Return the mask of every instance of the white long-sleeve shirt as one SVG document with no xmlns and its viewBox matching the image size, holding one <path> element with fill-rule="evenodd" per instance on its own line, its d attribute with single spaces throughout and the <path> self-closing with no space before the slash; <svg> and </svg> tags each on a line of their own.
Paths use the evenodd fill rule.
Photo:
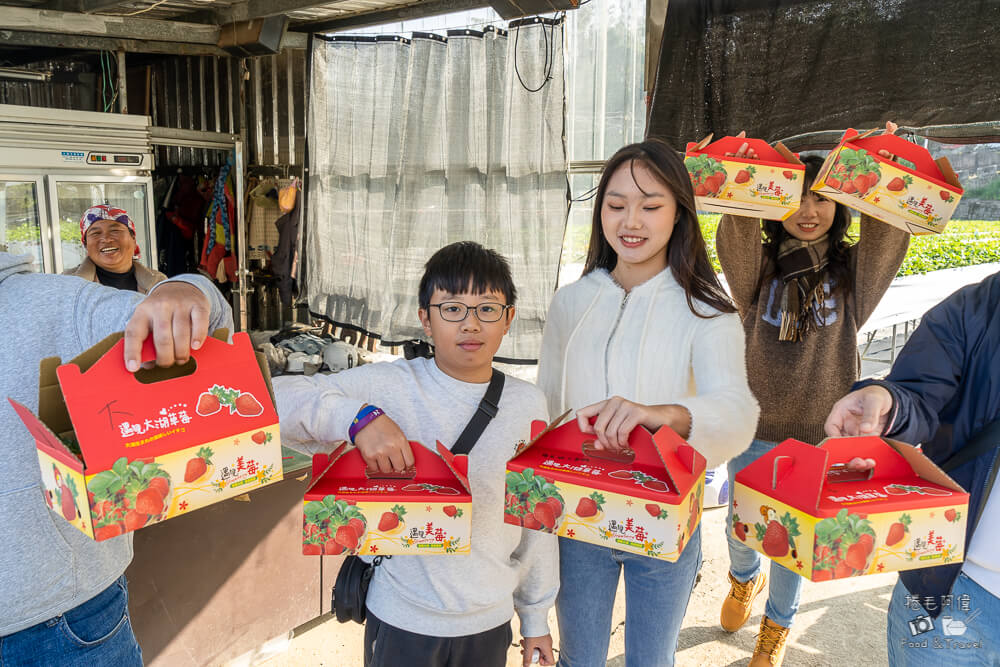
<svg viewBox="0 0 1000 667">
<path fill-rule="evenodd" d="M 706 457 L 709 470 L 746 449 L 754 436 L 760 409 L 747 384 L 744 331 L 736 313 L 700 319 L 691 312 L 683 290 L 668 268 L 627 293 L 604 270 L 598 269 L 556 292 L 546 318 L 537 383 L 547 397 L 550 415 L 558 415 L 570 408 L 575 410 L 616 395 L 644 405 L 677 404 L 689 409 L 692 419 L 688 442 Z M 716 311 L 696 300 L 695 304 L 705 315 Z"/>
<path fill-rule="evenodd" d="M 531 420 L 547 420 L 544 395 L 532 384 L 507 376 L 496 417 L 491 420 L 469 455 L 469 477 L 472 495 L 471 551 L 468 555 L 394 556 L 377 567 L 368 592 L 367 606 L 382 622 L 411 632 L 438 637 L 461 636 L 483 632 L 507 622 L 517 611 L 523 637 L 548 635 L 547 613 L 555 601 L 559 586 L 557 537 L 504 523 L 505 467 L 520 440 L 529 441 Z M 365 403 L 375 405 L 400 426 L 407 438 L 433 448 L 437 440 L 450 449 L 473 415 L 489 384 L 467 384 L 443 373 L 433 360 L 420 358 L 367 365 L 333 375 L 281 376 L 273 379 L 283 443 L 294 447 L 299 443 L 330 444 L 347 439 L 353 417 Z"/>
</svg>

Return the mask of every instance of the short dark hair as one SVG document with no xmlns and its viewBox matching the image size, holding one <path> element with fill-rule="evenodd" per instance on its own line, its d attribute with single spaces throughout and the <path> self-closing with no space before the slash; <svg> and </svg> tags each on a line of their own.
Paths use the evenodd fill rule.
<svg viewBox="0 0 1000 667">
<path fill-rule="evenodd" d="M 476 294 L 494 290 L 503 294 L 507 305 L 514 305 L 517 293 L 511 275 L 509 263 L 502 255 L 477 243 L 469 241 L 461 241 L 446 246 L 435 252 L 426 263 L 424 273 L 420 281 L 418 297 L 420 309 L 428 309 L 433 292 L 438 289 L 454 294 L 466 292 Z"/>
</svg>

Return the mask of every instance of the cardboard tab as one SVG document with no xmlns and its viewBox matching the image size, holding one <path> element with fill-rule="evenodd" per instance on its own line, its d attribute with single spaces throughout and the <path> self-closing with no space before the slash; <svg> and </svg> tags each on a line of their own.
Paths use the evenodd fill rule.
<svg viewBox="0 0 1000 667">
<path fill-rule="evenodd" d="M 666 426 L 654 436 L 641 426 L 633 430 L 628 439 L 629 457 L 593 448 L 594 436 L 581 432 L 575 419 L 559 425 L 552 424 L 507 463 L 505 522 L 570 538 L 675 562 L 698 524 L 701 512 L 704 488 L 705 460 Z"/>
</svg>

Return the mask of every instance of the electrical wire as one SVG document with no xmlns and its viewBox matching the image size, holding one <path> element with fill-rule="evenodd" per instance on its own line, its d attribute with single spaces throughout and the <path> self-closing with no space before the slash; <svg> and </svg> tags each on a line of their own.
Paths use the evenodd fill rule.
<svg viewBox="0 0 1000 667">
<path fill-rule="evenodd" d="M 152 10 L 158 7 L 169 0 L 158 0 L 148 7 L 134 12 L 128 13 L 121 15 L 127 17 L 135 16 Z"/>
<path fill-rule="evenodd" d="M 570 198 L 570 202 L 582 202 L 592 200 L 596 196 L 599 186 L 600 185 L 595 185 L 595 186 L 578 197 L 574 198 Z"/>
<path fill-rule="evenodd" d="M 526 85 L 519 70 L 517 58 L 520 25 L 515 27 L 514 57 L 513 57 L 515 73 L 521 85 L 527 92 L 532 93 L 538 92 L 542 90 L 552 78 L 552 71 L 554 67 L 554 49 L 555 51 L 554 39 L 555 23 L 552 24 L 549 32 L 546 32 L 544 22 L 541 26 L 544 41 L 545 39 L 545 59 L 543 64 L 544 78 L 541 84 L 536 88 L 531 88 Z"/>
</svg>

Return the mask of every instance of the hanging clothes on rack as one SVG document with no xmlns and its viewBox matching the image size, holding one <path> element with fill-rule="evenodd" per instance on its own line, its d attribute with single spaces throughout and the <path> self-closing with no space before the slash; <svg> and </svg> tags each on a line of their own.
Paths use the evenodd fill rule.
<svg viewBox="0 0 1000 667">
<path fill-rule="evenodd" d="M 231 153 L 225 165 L 221 168 L 213 189 L 209 210 L 205 218 L 205 230 L 206 234 L 199 267 L 214 279 L 224 283 L 226 279 L 235 283 L 237 271 L 237 258 L 233 255 L 232 232 L 232 222 L 235 217 L 235 204 L 232 181 L 230 177 L 233 164 L 233 157 Z"/>
</svg>

